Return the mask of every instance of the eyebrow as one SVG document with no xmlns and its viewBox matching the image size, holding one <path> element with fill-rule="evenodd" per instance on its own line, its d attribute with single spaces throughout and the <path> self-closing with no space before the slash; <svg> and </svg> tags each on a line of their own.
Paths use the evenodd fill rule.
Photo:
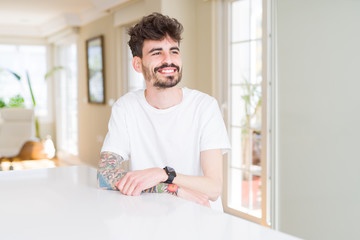
<svg viewBox="0 0 360 240">
<path fill-rule="evenodd" d="M 148 53 L 149 54 L 156 51 L 161 51 L 164 49 L 160 48 L 155 48 L 151 49 Z M 179 51 L 181 50 L 177 47 L 171 47 L 170 50 L 175 50 Z"/>
<path fill-rule="evenodd" d="M 160 51 L 164 49 L 161 48 L 155 48 L 151 49 L 148 53 L 149 54 L 155 51 Z"/>
<path fill-rule="evenodd" d="M 169 49 L 171 50 L 175 50 L 179 51 L 181 50 L 177 47 L 173 47 Z"/>
</svg>

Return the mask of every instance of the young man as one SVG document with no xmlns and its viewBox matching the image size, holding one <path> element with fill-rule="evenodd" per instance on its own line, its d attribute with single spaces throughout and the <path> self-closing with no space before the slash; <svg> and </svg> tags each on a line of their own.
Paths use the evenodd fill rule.
<svg viewBox="0 0 360 240">
<path fill-rule="evenodd" d="M 224 123 L 215 99 L 201 92 L 177 86 L 182 76 L 182 62 L 179 46 L 183 29 L 182 25 L 176 20 L 157 13 L 145 17 L 137 24 L 129 30 L 130 39 L 129 43 L 133 56 L 133 68 L 144 75 L 146 89 L 129 93 L 120 98 L 114 105 L 109 123 L 109 129 L 101 151 L 101 158 L 98 169 L 98 184 L 100 188 L 117 190 L 126 195 L 137 196 L 144 192 L 160 193 L 165 192 L 207 206 L 222 210 L 220 195 L 222 190 L 222 156 L 230 147 Z"/>
</svg>

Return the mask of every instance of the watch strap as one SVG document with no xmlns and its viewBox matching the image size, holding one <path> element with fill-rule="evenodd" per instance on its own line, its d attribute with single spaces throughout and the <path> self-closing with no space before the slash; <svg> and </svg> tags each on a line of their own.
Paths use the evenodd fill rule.
<svg viewBox="0 0 360 240">
<path fill-rule="evenodd" d="M 165 183 L 172 184 L 173 181 L 176 176 L 176 173 L 174 169 L 170 167 L 167 166 L 163 168 L 168 176 L 168 178 L 165 182 Z"/>
</svg>

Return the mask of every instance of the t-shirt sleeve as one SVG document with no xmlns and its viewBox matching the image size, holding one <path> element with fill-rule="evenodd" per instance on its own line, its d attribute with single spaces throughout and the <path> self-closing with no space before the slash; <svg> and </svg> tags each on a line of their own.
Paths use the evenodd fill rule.
<svg viewBox="0 0 360 240">
<path fill-rule="evenodd" d="M 230 149 L 230 143 L 229 139 L 223 118 L 221 114 L 220 109 L 216 100 L 213 97 L 211 101 L 206 108 L 203 117 L 202 132 L 200 142 L 200 151 L 203 151 L 213 149 L 221 149 L 223 154 L 227 153 Z"/>
<path fill-rule="evenodd" d="M 125 160 L 128 160 L 130 156 L 130 142 L 127 127 L 126 121 L 125 110 L 121 102 L 118 102 L 113 105 L 111 116 L 108 125 L 108 132 L 106 136 L 102 147 L 101 152 L 108 151 L 118 154 Z"/>
</svg>

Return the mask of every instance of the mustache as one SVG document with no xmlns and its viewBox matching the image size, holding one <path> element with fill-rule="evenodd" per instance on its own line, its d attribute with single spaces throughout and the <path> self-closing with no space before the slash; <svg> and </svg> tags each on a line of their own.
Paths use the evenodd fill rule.
<svg viewBox="0 0 360 240">
<path fill-rule="evenodd" d="M 176 65 L 172 63 L 173 64 L 164 64 L 158 67 L 154 68 L 154 71 L 155 73 L 160 69 L 168 67 L 172 67 L 176 68 L 179 73 L 179 68 L 180 70 L 179 66 Z"/>
</svg>

